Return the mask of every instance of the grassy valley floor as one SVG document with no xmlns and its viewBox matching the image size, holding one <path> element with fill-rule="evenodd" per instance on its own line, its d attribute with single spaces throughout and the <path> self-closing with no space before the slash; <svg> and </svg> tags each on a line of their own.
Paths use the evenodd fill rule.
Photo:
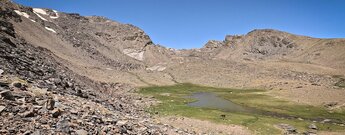
<svg viewBox="0 0 345 135">
<path fill-rule="evenodd" d="M 344 125 L 345 121 L 345 111 L 340 109 L 329 111 L 323 107 L 311 106 L 283 100 L 266 95 L 267 90 L 247 89 L 242 89 L 220 88 L 208 87 L 191 84 L 176 84 L 178 85 L 166 86 L 160 86 L 144 87 L 138 92 L 146 96 L 152 96 L 161 102 L 157 105 L 147 109 L 148 112 L 164 117 L 169 116 L 188 117 L 194 119 L 206 120 L 220 124 L 228 124 L 239 125 L 247 127 L 255 134 L 282 134 L 284 131 L 277 126 L 280 124 L 288 124 L 296 128 L 299 134 L 311 130 L 307 127 L 312 124 L 316 125 L 318 129 L 317 132 L 332 132 L 345 133 L 345 129 Z M 194 102 L 197 100 L 195 99 L 187 97 L 198 92 L 208 92 L 213 93 L 222 98 L 228 100 L 245 107 L 250 108 L 255 111 L 249 112 L 224 111 L 216 109 L 193 107 L 186 105 L 189 103 Z"/>
</svg>

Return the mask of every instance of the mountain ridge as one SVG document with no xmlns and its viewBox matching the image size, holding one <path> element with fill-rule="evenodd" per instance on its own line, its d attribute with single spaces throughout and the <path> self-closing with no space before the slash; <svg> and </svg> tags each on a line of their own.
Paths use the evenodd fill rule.
<svg viewBox="0 0 345 135">
<path fill-rule="evenodd" d="M 163 130 L 164 125 L 146 122 L 152 120 L 145 113 L 143 108 L 154 104 L 154 99 L 141 97 L 133 93 L 138 87 L 151 86 L 172 85 L 182 83 L 190 83 L 207 86 L 233 88 L 244 88 L 267 89 L 267 94 L 294 102 L 317 106 L 336 102 L 338 107 L 343 107 L 345 94 L 342 85 L 345 72 L 345 39 L 322 39 L 296 35 L 272 29 L 253 30 L 244 35 L 226 35 L 223 41 L 210 40 L 203 48 L 177 50 L 154 44 L 150 37 L 141 29 L 130 24 L 124 24 L 99 16 L 84 17 L 74 13 L 65 13 L 49 9 L 25 7 L 6 0 L 1 2 L 0 15 L 1 39 L 0 72 L 9 78 L 19 78 L 27 84 L 37 87 L 43 91 L 49 91 L 43 96 L 29 96 L 27 97 L 42 99 L 57 97 L 62 98 L 61 102 L 67 106 L 75 99 L 92 104 L 97 104 L 111 112 L 117 112 L 109 117 L 96 111 L 97 116 L 91 118 L 92 111 L 84 113 L 94 125 L 90 127 L 99 129 L 103 126 L 121 124 L 114 127 L 117 133 L 128 132 L 144 134 L 162 133 L 175 130 L 172 126 Z M 2 79 L 12 83 L 5 83 L 1 80 L 1 93 L 21 93 L 16 97 L 6 96 L 6 105 L 10 108 L 18 108 L 12 99 L 19 99 L 23 93 L 28 92 L 32 95 L 31 87 L 19 89 L 12 84 L 13 79 L 7 79 L 1 75 Z M 73 109 L 86 109 L 78 103 L 78 108 L 59 108 L 75 118 L 81 119 L 81 115 L 74 115 Z M 29 106 L 23 110 L 29 113 L 46 115 L 47 113 L 31 111 L 34 106 Z M 61 119 L 51 118 L 55 121 L 48 124 L 65 123 Z M 112 120 L 103 123 L 95 118 L 101 117 L 102 119 L 111 118 Z M 72 133 L 61 125 L 61 133 Z M 6 109 L 6 115 L 10 118 L 11 109 Z M 139 123 L 139 128 L 130 129 L 125 126 L 132 127 Z M 19 125 L 25 125 L 24 119 L 20 119 Z M 64 102 L 64 95 L 69 98 Z M 31 100 L 27 103 L 37 104 Z M 25 128 L 33 130 L 31 126 Z M 42 133 L 51 133 L 49 130 Z M 54 112 L 48 110 L 48 114 Z M 98 132 L 92 130 L 92 134 Z M 58 115 L 59 111 L 53 113 Z M 132 122 L 127 119 L 134 119 Z M 67 119 L 67 115 L 62 117 Z"/>
<path fill-rule="evenodd" d="M 314 48 L 327 50 L 331 49 L 325 45 L 318 44 L 317 42 L 325 42 L 322 44 L 333 44 L 330 42 L 344 42 L 344 39 L 322 39 L 300 36 L 281 31 L 270 29 L 259 29 L 251 31 L 244 35 L 226 35 L 224 41 L 215 41 L 211 43 L 213 47 L 204 47 L 196 49 L 187 49 L 177 50 L 168 48 L 154 44 L 148 35 L 141 29 L 132 25 L 115 22 L 104 17 L 90 16 L 92 17 L 83 17 L 78 14 L 72 13 L 64 13 L 53 10 L 21 7 L 14 6 L 21 13 L 25 12 L 28 16 L 20 15 L 24 22 L 15 24 L 18 34 L 31 44 L 37 45 L 46 48 L 50 50 L 72 66 L 78 72 L 83 68 L 92 68 L 109 69 L 111 70 L 118 69 L 126 71 L 137 70 L 141 70 L 155 66 L 161 66 L 170 63 L 173 65 L 183 61 L 193 61 L 197 59 L 206 59 L 210 60 L 215 59 L 237 61 L 241 59 L 246 61 L 259 60 L 270 60 L 301 61 L 303 56 L 303 63 L 316 61 L 316 64 L 326 65 L 328 61 L 320 60 L 323 54 L 319 53 L 315 53 L 318 57 L 309 55 L 308 49 Z M 332 59 L 340 58 L 344 53 L 340 53 Z M 42 43 L 42 39 L 54 39 L 45 41 Z M 340 60 L 340 64 L 334 65 L 337 67 L 342 65 Z M 27 32 L 34 33 L 35 37 Z M 82 75 L 89 71 L 83 71 Z M 107 77 L 98 77 L 102 79 Z M 340 49 L 342 46 L 337 45 Z M 74 55 L 77 53 L 82 55 Z M 56 18 L 57 14 L 60 17 Z M 38 10 L 39 12 L 33 11 Z"/>
</svg>

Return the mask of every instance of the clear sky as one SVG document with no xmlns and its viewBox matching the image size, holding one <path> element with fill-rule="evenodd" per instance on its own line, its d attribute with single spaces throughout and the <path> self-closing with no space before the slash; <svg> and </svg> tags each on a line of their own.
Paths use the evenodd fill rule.
<svg viewBox="0 0 345 135">
<path fill-rule="evenodd" d="M 197 48 L 201 47 L 209 40 L 223 40 L 226 34 L 245 34 L 253 29 L 270 28 L 285 31 L 296 34 L 322 38 L 345 38 L 345 0 L 14 0 L 15 2 L 29 6 L 55 9 L 59 11 L 78 13 L 82 15 L 92 15 L 103 16 L 124 23 L 129 23 L 137 26 L 144 30 L 151 38 L 154 43 L 169 47 L 181 49 L 182 48 Z"/>
</svg>

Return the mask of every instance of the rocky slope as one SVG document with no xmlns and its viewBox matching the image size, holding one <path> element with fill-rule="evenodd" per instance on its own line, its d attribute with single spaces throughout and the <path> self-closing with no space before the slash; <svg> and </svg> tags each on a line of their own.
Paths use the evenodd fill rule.
<svg viewBox="0 0 345 135">
<path fill-rule="evenodd" d="M 88 77 L 77 74 L 66 66 L 63 59 L 53 52 L 41 46 L 34 45 L 19 35 L 15 25 L 17 23 L 25 23 L 27 18 L 21 17 L 22 10 L 18 16 L 17 8 L 27 9 L 28 14 L 31 8 L 22 7 L 9 2 L 1 1 L 1 7 L 0 26 L 1 24 L 0 41 L 0 110 L 1 122 L 0 134 L 79 134 L 79 135 L 92 134 L 173 134 L 177 132 L 188 135 L 188 131 L 179 130 L 167 125 L 154 122 L 149 114 L 144 113 L 144 107 L 153 103 L 152 99 L 148 99 L 140 97 L 133 93 L 134 88 L 126 84 L 114 83 L 107 83 L 89 79 Z M 140 64 L 129 64 L 118 62 L 116 66 L 120 63 L 118 70 L 125 70 L 140 67 Z"/>
<path fill-rule="evenodd" d="M 0 14 L 0 52 L 1 96 L 0 109 L 3 127 L 0 133 L 8 133 L 17 134 L 26 132 L 31 133 L 38 131 L 44 133 L 75 133 L 79 130 L 94 133 L 106 132 L 111 133 L 143 134 L 175 132 L 174 128 L 169 126 L 155 123 L 142 109 L 146 106 L 152 104 L 152 99 L 143 98 L 133 93 L 137 86 L 160 85 L 169 85 L 179 83 L 190 83 L 220 87 L 251 88 L 262 88 L 271 90 L 268 94 L 294 101 L 314 105 L 337 103 L 336 106 L 345 106 L 345 92 L 342 88 L 345 74 L 345 39 L 320 39 L 296 35 L 271 29 L 255 30 L 245 35 L 227 35 L 223 41 L 210 40 L 203 48 L 186 50 L 175 50 L 156 45 L 144 31 L 139 28 L 129 24 L 124 24 L 102 17 L 92 16 L 86 17 L 73 13 L 65 13 L 49 9 L 25 7 L 6 0 L 2 0 Z M 6 121 L 17 122 L 17 127 L 11 128 Z M 56 117 L 53 115 L 56 111 L 62 113 Z M 39 125 L 29 124 L 36 121 Z M 108 125 L 118 125 L 112 128 Z M 177 131 L 181 133 L 188 133 L 183 131 Z"/>
</svg>

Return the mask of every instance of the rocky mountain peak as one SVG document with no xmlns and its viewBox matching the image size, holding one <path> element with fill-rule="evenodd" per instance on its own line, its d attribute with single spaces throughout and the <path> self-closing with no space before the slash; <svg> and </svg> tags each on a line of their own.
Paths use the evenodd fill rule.
<svg viewBox="0 0 345 135">
<path fill-rule="evenodd" d="M 260 35 L 264 34 L 269 35 L 273 34 L 276 35 L 288 34 L 289 33 L 285 32 L 273 29 L 255 29 L 247 33 L 247 35 Z"/>
<path fill-rule="evenodd" d="M 212 49 L 222 47 L 224 44 L 224 42 L 222 41 L 213 40 L 209 40 L 203 47 L 204 48 Z"/>
</svg>

